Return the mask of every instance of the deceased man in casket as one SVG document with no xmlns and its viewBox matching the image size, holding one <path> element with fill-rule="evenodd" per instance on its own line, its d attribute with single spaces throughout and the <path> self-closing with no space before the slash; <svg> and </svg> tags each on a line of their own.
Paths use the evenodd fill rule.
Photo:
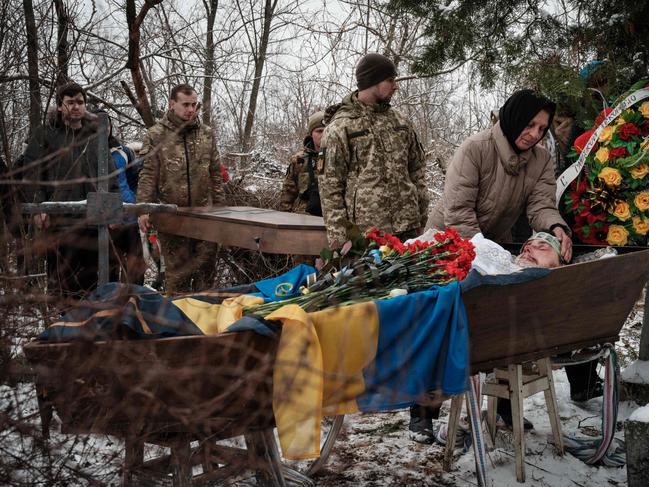
<svg viewBox="0 0 649 487">
<path fill-rule="evenodd" d="M 519 254 L 515 256 L 498 244 L 486 238 L 480 233 L 475 235 L 471 240 L 475 247 L 476 256 L 472 264 L 472 268 L 485 275 L 511 274 L 526 268 L 536 267 L 545 268 L 556 268 L 566 264 L 561 256 L 561 244 L 557 237 L 545 232 L 535 232 L 522 246 Z M 588 363 L 564 367 L 571 387 L 571 400 L 582 401 L 603 395 L 602 382 L 596 371 L 597 360 Z M 446 428 L 433 427 L 432 420 L 439 418 L 439 407 L 416 405 L 411 407 L 410 430 L 415 441 L 426 443 L 436 442 L 445 443 Z M 509 400 L 499 399 L 497 411 L 506 425 L 512 426 L 511 406 Z M 525 419 L 525 429 L 532 429 L 533 425 Z M 433 236 L 434 232 L 430 230 L 419 239 L 428 239 L 428 232 Z"/>
</svg>

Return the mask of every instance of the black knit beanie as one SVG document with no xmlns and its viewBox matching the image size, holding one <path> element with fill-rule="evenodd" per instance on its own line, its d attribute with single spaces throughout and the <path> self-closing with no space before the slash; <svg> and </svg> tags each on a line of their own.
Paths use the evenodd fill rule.
<svg viewBox="0 0 649 487">
<path fill-rule="evenodd" d="M 356 76 L 358 89 L 363 90 L 381 82 L 382 81 L 392 77 L 396 77 L 397 73 L 395 64 L 389 58 L 377 53 L 369 53 L 361 58 L 356 67 Z"/>
<path fill-rule="evenodd" d="M 545 136 L 551 125 L 556 109 L 556 104 L 548 99 L 528 89 L 515 92 L 505 103 L 499 110 L 499 119 L 501 128 L 511 146 L 517 154 L 523 152 L 516 146 L 515 142 L 530 121 L 542 110 L 546 110 L 550 115 L 548 125 L 543 135 Z"/>
</svg>

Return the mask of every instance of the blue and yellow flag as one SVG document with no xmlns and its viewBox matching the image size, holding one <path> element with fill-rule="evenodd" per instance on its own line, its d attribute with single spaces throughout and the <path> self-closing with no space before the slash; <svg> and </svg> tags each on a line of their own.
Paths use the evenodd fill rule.
<svg viewBox="0 0 649 487">
<path fill-rule="evenodd" d="M 448 396 L 466 391 L 469 365 L 468 348 L 468 326 L 458 282 L 446 286 L 386 300 L 358 304 L 309 313 L 296 306 L 284 306 L 266 318 L 283 322 L 274 375 L 274 411 L 283 454 L 287 458 L 296 459 L 317 457 L 319 453 L 321 416 L 365 412 L 385 411 L 407 407 L 427 396 L 430 391 L 439 391 Z"/>
<path fill-rule="evenodd" d="M 457 282 L 413 294 L 308 313 L 296 305 L 284 306 L 262 320 L 251 316 L 242 317 L 243 307 L 281 297 L 298 289 L 310 268 L 303 266 L 283 276 L 244 288 L 261 294 L 242 295 L 233 290 L 207 292 L 175 299 L 165 297 L 147 288 L 111 283 L 98 289 L 84 307 L 78 308 L 47 329 L 40 338 L 46 340 L 133 338 L 156 338 L 181 335 L 217 334 L 226 331 L 251 330 L 274 339 L 275 331 L 269 324 L 282 323 L 273 377 L 274 413 L 284 457 L 292 459 L 311 458 L 319 456 L 321 416 L 365 411 L 384 411 L 408 407 L 434 390 L 447 395 L 460 393 L 466 389 L 469 364 L 467 319 Z"/>
</svg>

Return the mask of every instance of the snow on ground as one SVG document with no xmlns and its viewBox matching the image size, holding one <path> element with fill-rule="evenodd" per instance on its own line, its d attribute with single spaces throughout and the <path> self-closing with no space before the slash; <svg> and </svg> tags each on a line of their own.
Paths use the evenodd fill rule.
<svg viewBox="0 0 649 487">
<path fill-rule="evenodd" d="M 425 486 L 477 486 L 473 450 L 462 454 L 457 449 L 453 472 L 445 473 L 442 469 L 443 447 L 436 445 L 429 446 L 415 443 L 407 435 L 408 411 L 394 413 L 353 415 L 346 420 L 345 434 L 340 437 L 325 471 L 317 477 L 318 485 L 335 487 L 363 485 L 374 486 L 420 485 Z M 495 487 L 517 487 L 525 485 L 539 487 L 574 487 L 578 486 L 599 487 L 615 485 L 626 485 L 626 469 L 591 467 L 568 454 L 560 458 L 550 440 L 551 430 L 545 406 L 544 395 L 540 393 L 525 400 L 525 417 L 534 423 L 535 429 L 525 434 L 527 483 L 521 484 L 516 481 L 514 450 L 512 444 L 512 433 L 508 430 L 499 431 L 496 442 L 496 451 L 489 453 L 490 464 L 487 469 L 488 485 Z M 572 403 L 569 397 L 569 385 L 564 372 L 560 370 L 554 373 L 559 411 L 564 435 L 584 437 L 598 436 L 600 428 L 601 400 L 595 399 L 579 405 Z M 617 437 L 623 439 L 622 423 L 638 405 L 623 403 L 620 408 Z M 450 405 L 448 401 L 442 411 L 441 421 L 445 421 Z"/>
<path fill-rule="evenodd" d="M 646 423 L 649 423 L 649 406 L 643 406 L 645 407 L 638 408 L 633 412 L 629 418 L 630 421 Z"/>
<path fill-rule="evenodd" d="M 373 414 L 358 414 L 346 418 L 344 433 L 339 437 L 329 462 L 317 479 L 319 485 L 334 487 L 365 485 L 370 486 L 477 486 L 473 451 L 462 454 L 457 449 L 453 472 L 445 473 L 442 469 L 443 447 L 436 445 L 423 445 L 410 440 L 407 432 L 408 410 L 393 413 Z M 535 429 L 525 434 L 526 483 L 522 484 L 516 481 L 514 449 L 511 430 L 499 430 L 495 451 L 488 454 L 490 463 L 487 469 L 488 485 L 492 487 L 518 487 L 524 485 L 538 487 L 607 487 L 627 484 L 626 468 L 591 467 L 569 454 L 560 458 L 550 439 L 552 434 L 545 406 L 544 394 L 540 393 L 526 399 L 524 416 L 534 423 Z M 557 399 L 563 434 L 574 437 L 598 437 L 601 429 L 601 398 L 577 404 L 570 400 L 569 384 L 564 370 L 555 370 L 554 375 Z M 617 348 L 622 369 L 637 358 L 638 345 L 642 319 L 641 307 L 636 307 L 625 324 Z M 639 407 L 634 402 L 621 402 L 619 408 L 616 438 L 624 439 L 623 423 Z M 442 410 L 441 421 L 445 421 L 451 401 L 447 401 Z"/>
<path fill-rule="evenodd" d="M 43 444 L 37 441 L 40 422 L 34 389 L 32 383 L 19 383 L 15 385 L 0 385 L 0 485 L 33 486 L 119 485 L 119 470 L 123 455 L 123 444 L 117 439 L 105 436 L 65 435 L 53 431 L 47 455 Z M 442 469 L 443 448 L 438 445 L 424 445 L 411 441 L 407 432 L 408 414 L 408 410 L 391 413 L 351 415 L 347 417 L 343 431 L 326 466 L 315 478 L 317 485 L 329 487 L 360 486 L 477 486 L 472 449 L 463 454 L 457 451 L 453 472 L 445 473 Z M 489 454 L 488 483 L 490 487 L 518 487 L 523 485 L 539 487 L 607 487 L 626 484 L 626 468 L 591 467 L 568 454 L 560 458 L 549 439 L 551 432 L 542 393 L 525 400 L 525 416 L 533 422 L 536 429 L 525 434 L 527 483 L 521 485 L 516 481 L 514 453 L 509 430 L 499 430 L 495 451 Z M 576 404 L 569 399 L 569 386 L 564 372 L 558 369 L 554 374 L 563 433 L 570 436 L 597 437 L 600 429 L 601 399 L 594 399 L 586 403 Z M 621 369 L 636 359 L 642 313 L 637 306 L 625 324 L 618 347 Z M 633 403 L 620 403 L 617 437 L 624 439 L 623 422 L 639 407 Z M 449 405 L 447 401 L 442 411 L 442 421 L 446 420 Z M 234 485 L 255 485 L 251 479 Z"/>
<path fill-rule="evenodd" d="M 623 370 L 621 375 L 622 379 L 626 382 L 640 384 L 649 384 L 649 361 L 636 360 L 630 364 Z"/>
</svg>

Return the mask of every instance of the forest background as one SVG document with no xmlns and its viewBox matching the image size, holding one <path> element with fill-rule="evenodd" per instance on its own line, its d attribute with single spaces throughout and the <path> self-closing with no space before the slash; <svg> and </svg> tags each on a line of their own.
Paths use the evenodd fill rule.
<svg viewBox="0 0 649 487">
<path fill-rule="evenodd" d="M 0 139 L 2 155 L 11 169 L 32 129 L 43 122 L 57 86 L 70 79 L 82 84 L 90 93 L 90 106 L 109 110 L 118 136 L 126 142 L 141 140 L 144 129 L 165 111 L 171 86 L 184 81 L 195 86 L 201 96 L 203 121 L 215 128 L 224 162 L 239 182 L 280 174 L 290 154 L 300 147 L 309 114 L 336 102 L 355 87 L 353 72 L 356 61 L 366 52 L 381 52 L 393 59 L 405 79 L 393 103 L 411 119 L 432 162 L 444 163 L 462 139 L 489 124 L 489 115 L 516 87 L 531 86 L 575 106 L 586 91 L 578 70 L 594 59 L 610 61 L 612 85 L 621 85 L 647 72 L 648 6 L 642 1 L 552 1 L 548 2 L 506 1 L 393 1 L 207 0 L 188 2 L 169 0 L 50 0 L 0 0 Z"/>
<path fill-rule="evenodd" d="M 601 107 L 601 96 L 590 91 L 578 72 L 592 60 L 608 61 L 603 76 L 604 98 L 614 98 L 639 78 L 647 76 L 649 49 L 649 3 L 632 0 L 473 1 L 469 0 L 193 0 L 0 0 L 0 153 L 9 169 L 0 179 L 2 190 L 16 185 L 21 177 L 16 163 L 32 130 L 43 122 L 54 104 L 56 87 L 72 79 L 85 87 L 89 95 L 89 108 L 105 108 L 111 115 L 116 135 L 126 143 L 140 141 L 146 129 L 167 109 L 169 89 L 180 82 L 195 85 L 202 105 L 201 118 L 215 130 L 222 159 L 231 173 L 230 195 L 241 197 L 233 202 L 272 207 L 276 203 L 289 156 L 301 147 L 309 115 L 338 101 L 355 87 L 354 65 L 366 52 L 380 52 L 395 60 L 402 80 L 393 104 L 411 120 L 427 153 L 431 193 L 438 196 L 443 182 L 443 169 L 461 140 L 490 124 L 490 115 L 517 87 L 537 88 L 560 104 L 560 109 L 586 127 Z M 15 255 L 23 246 L 3 228 L 0 238 L 0 303 L 4 319 L 0 333 L 0 485 L 73 485 L 70 479 L 85 479 L 90 486 L 98 479 L 115 478 L 121 456 L 108 440 L 58 438 L 47 450 L 42 444 L 33 387 L 21 373 L 21 344 L 35 337 L 56 308 L 34 281 L 22 275 Z M 233 250 L 223 258 L 232 282 L 249 282 L 291 263 Z M 259 273 L 254 275 L 244 259 L 254 259 Z M 40 277 L 39 269 L 29 267 L 26 271 Z M 69 451 L 73 455 L 50 455 Z"/>
</svg>

